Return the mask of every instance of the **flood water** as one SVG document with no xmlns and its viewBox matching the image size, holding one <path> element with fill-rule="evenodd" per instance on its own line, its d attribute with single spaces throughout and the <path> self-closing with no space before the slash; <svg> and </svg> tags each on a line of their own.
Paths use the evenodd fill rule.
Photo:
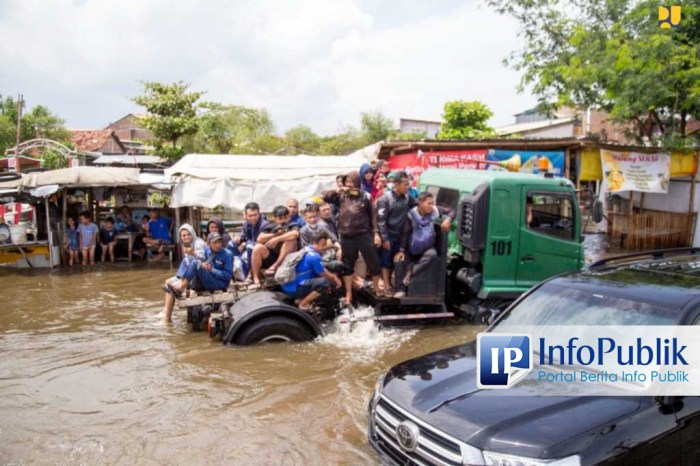
<svg viewBox="0 0 700 466">
<path fill-rule="evenodd" d="M 190 333 L 183 311 L 176 311 L 174 326 L 167 326 L 161 322 L 162 291 L 158 287 L 174 271 L 164 264 L 118 264 L 52 272 L 0 270 L 0 355 L 0 463 L 5 464 L 284 464 L 378 464 L 366 441 L 367 404 L 378 375 L 399 361 L 472 339 L 482 327 L 453 326 L 377 331 L 372 322 L 360 323 L 350 334 L 343 330 L 314 343 L 268 345 L 256 347 L 226 347 L 202 333 Z"/>
</svg>

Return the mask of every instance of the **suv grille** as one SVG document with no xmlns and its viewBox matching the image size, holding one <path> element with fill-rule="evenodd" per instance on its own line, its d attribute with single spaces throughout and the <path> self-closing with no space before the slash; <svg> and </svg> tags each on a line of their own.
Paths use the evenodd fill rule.
<svg viewBox="0 0 700 466">
<path fill-rule="evenodd" d="M 386 454 L 398 462 L 404 464 L 433 465 L 458 466 L 462 464 L 462 449 L 476 449 L 442 433 L 409 414 L 387 399 L 382 396 L 371 415 L 379 445 Z M 417 425 L 419 429 L 418 445 L 414 451 L 408 452 L 400 446 L 397 439 L 396 426 L 403 421 L 410 421 Z"/>
</svg>

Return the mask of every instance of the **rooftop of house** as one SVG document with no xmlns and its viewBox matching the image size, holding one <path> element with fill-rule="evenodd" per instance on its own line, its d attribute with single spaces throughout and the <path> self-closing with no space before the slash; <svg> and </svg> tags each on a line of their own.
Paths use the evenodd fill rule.
<svg viewBox="0 0 700 466">
<path fill-rule="evenodd" d="M 101 152 L 101 149 L 112 139 L 118 144 L 123 153 L 124 147 L 120 140 L 116 136 L 112 130 L 70 130 L 70 140 L 77 150 L 83 152 Z"/>
<path fill-rule="evenodd" d="M 531 122 L 515 124 L 496 128 L 496 133 L 501 136 L 524 133 L 531 131 L 568 124 L 575 122 L 576 118 L 575 116 Z"/>
</svg>

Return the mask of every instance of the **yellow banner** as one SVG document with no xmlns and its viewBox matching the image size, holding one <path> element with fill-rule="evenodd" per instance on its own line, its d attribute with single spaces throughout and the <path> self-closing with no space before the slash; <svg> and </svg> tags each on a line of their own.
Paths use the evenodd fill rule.
<svg viewBox="0 0 700 466">
<path fill-rule="evenodd" d="M 597 181 L 603 179 L 600 151 L 599 149 L 584 149 L 581 154 L 580 160 L 581 166 L 579 176 L 580 181 Z M 672 152 L 670 164 L 670 177 L 675 178 L 694 175 L 698 169 L 698 158 L 696 154 L 690 153 Z"/>
<path fill-rule="evenodd" d="M 601 158 L 599 149 L 583 149 L 581 156 L 581 166 L 579 176 L 580 181 L 593 181 L 602 180 L 603 177 L 602 172 Z"/>
</svg>

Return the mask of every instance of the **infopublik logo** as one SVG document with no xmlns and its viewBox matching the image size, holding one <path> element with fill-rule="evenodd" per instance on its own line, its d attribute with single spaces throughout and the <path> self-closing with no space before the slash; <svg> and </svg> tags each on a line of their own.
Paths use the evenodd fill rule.
<svg viewBox="0 0 700 466">
<path fill-rule="evenodd" d="M 545 338 L 541 337 L 534 339 L 531 333 L 480 333 L 477 337 L 477 387 L 483 389 L 497 389 L 510 388 L 532 371 L 535 363 L 540 367 L 592 367 L 590 374 L 584 371 L 565 373 L 560 370 L 558 374 L 540 370 L 536 381 L 553 382 L 577 382 L 579 377 L 582 381 L 645 382 L 648 375 L 622 371 L 621 375 L 597 371 L 596 367 L 602 368 L 609 364 L 614 364 L 618 367 L 681 366 L 689 366 L 684 354 L 688 346 L 680 344 L 678 338 L 653 338 L 648 340 L 638 337 L 634 339 L 634 344 L 618 344 L 613 338 L 597 337 L 588 344 L 584 344 L 579 337 L 569 337 L 564 344 L 547 344 Z M 671 382 L 688 382 L 688 376 L 685 371 L 667 372 L 652 371 L 650 381 Z M 534 348 L 534 341 L 538 342 L 538 348 Z M 533 349 L 537 349 L 536 360 Z"/>
<path fill-rule="evenodd" d="M 480 333 L 477 338 L 477 388 L 494 389 L 501 389 L 511 387 L 531 371 L 533 366 L 532 336 L 525 334 L 512 334 Z"/>
</svg>

